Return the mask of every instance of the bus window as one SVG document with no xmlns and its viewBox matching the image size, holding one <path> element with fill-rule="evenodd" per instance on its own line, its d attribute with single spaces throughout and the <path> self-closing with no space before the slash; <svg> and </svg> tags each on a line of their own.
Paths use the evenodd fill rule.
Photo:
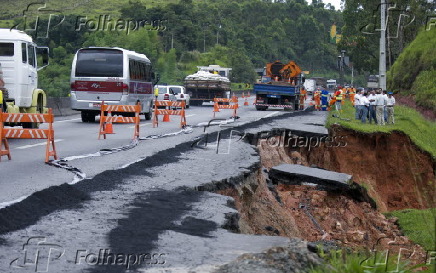
<svg viewBox="0 0 436 273">
<path fill-rule="evenodd" d="M 119 50 L 107 49 L 84 49 L 79 52 L 77 56 L 76 71 L 76 77 L 123 77 L 123 52 Z"/>
<path fill-rule="evenodd" d="M 0 56 L 5 56 L 9 57 L 14 56 L 14 44 L 12 43 L 0 43 Z"/>
<path fill-rule="evenodd" d="M 29 65 L 33 65 L 31 66 L 36 67 L 36 62 L 35 47 L 32 45 L 28 45 L 28 57 Z"/>
<path fill-rule="evenodd" d="M 145 66 L 145 73 L 146 75 L 145 80 L 148 82 L 152 81 L 151 80 L 151 66 L 148 62 Z"/>
<path fill-rule="evenodd" d="M 21 45 L 22 53 L 22 61 L 23 63 L 27 63 L 27 45 L 26 43 L 22 43 Z"/>
</svg>

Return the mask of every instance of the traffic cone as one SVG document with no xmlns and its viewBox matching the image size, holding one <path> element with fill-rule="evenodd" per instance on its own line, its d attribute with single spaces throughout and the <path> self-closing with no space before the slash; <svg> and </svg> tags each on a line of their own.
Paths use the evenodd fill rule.
<svg viewBox="0 0 436 273">
<path fill-rule="evenodd" d="M 106 122 L 105 127 L 105 134 L 114 134 L 112 123 L 113 122 Z M 112 117 L 111 116 L 111 112 L 108 113 L 108 118 Z"/>
<path fill-rule="evenodd" d="M 170 118 L 168 114 L 164 114 L 163 118 L 163 122 L 170 122 Z"/>
<path fill-rule="evenodd" d="M 245 99 L 244 106 L 249 106 L 249 104 L 247 100 L 247 96 Z"/>
<path fill-rule="evenodd" d="M 219 108 L 218 107 L 218 103 L 214 103 L 214 108 L 213 112 L 220 112 Z"/>
</svg>

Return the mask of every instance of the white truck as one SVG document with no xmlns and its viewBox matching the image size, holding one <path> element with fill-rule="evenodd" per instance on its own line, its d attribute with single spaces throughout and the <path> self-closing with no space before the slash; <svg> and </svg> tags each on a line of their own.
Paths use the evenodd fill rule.
<svg viewBox="0 0 436 273">
<path fill-rule="evenodd" d="M 307 91 L 312 93 L 313 92 L 316 90 L 316 80 L 314 79 L 305 79 L 304 86 Z"/>
<path fill-rule="evenodd" d="M 4 86 L 0 87 L 3 93 L 4 100 L 3 111 L 10 113 L 46 113 L 48 109 L 46 107 L 46 93 L 42 90 L 37 88 L 38 84 L 38 78 L 37 71 L 48 65 L 48 47 L 39 47 L 33 42 L 31 37 L 24 32 L 13 29 L 0 29 L 0 61 L 3 77 L 2 82 L 4 82 Z M 38 123 L 22 123 L 23 127 L 30 128 L 38 127 Z M 38 66 L 37 50 L 40 55 L 42 62 L 42 66 Z"/>
</svg>

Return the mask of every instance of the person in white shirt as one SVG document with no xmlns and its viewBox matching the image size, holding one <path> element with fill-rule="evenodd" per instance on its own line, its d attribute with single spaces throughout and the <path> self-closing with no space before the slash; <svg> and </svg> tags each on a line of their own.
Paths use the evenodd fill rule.
<svg viewBox="0 0 436 273">
<path fill-rule="evenodd" d="M 361 112 L 361 108 L 360 99 L 362 95 L 362 91 L 358 91 L 356 95 L 354 97 L 355 116 L 356 121 L 357 120 L 361 119 L 361 115 L 360 117 Z"/>
<path fill-rule="evenodd" d="M 377 93 L 375 102 L 376 106 L 376 110 L 377 124 L 380 125 L 385 125 L 384 116 L 384 107 L 386 104 L 386 99 L 381 92 L 382 91 L 378 91 Z"/>
<path fill-rule="evenodd" d="M 385 103 L 384 110 L 384 119 L 385 123 L 387 123 L 388 117 L 387 112 L 387 108 Z M 383 95 L 385 98 L 387 102 L 388 97 L 387 92 L 386 90 L 383 90 Z"/>
<path fill-rule="evenodd" d="M 374 90 L 372 90 L 367 98 L 370 102 L 369 109 L 369 123 L 372 123 L 372 119 L 377 125 L 376 112 L 376 95 Z"/>
<path fill-rule="evenodd" d="M 362 123 L 366 123 L 366 119 L 368 114 L 368 110 L 370 103 L 368 99 L 366 94 L 365 94 L 360 97 L 361 108 L 361 121 Z"/>
<path fill-rule="evenodd" d="M 388 95 L 386 108 L 387 114 L 387 123 L 390 124 L 394 124 L 394 111 L 395 99 L 392 92 L 389 92 Z"/>
</svg>

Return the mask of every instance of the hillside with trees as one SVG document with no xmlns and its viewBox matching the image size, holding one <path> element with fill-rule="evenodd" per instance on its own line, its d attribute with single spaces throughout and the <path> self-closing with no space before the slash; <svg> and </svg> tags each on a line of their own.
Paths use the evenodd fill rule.
<svg viewBox="0 0 436 273">
<path fill-rule="evenodd" d="M 48 40 L 35 37 L 38 44 L 49 46 L 51 51 L 51 65 L 40 72 L 40 85 L 51 96 L 65 96 L 69 90 L 69 77 L 73 55 L 79 48 L 89 46 L 114 46 L 126 48 L 145 54 L 151 59 L 163 83 L 180 83 L 185 76 L 195 71 L 197 65 L 217 64 L 233 68 L 233 82 L 253 82 L 255 78 L 254 68 L 264 67 L 265 63 L 277 60 L 287 61 L 294 60 L 305 70 L 320 74 L 336 73 L 337 45 L 330 43 L 329 33 L 331 25 L 335 22 L 339 29 L 342 25 L 342 15 L 332 7 L 316 0 L 309 4 L 304 0 L 292 0 L 276 2 L 256 0 L 232 0 L 202 1 L 182 0 L 177 2 L 153 1 L 153 5 L 148 5 L 149 1 L 125 1 L 125 5 L 120 5 L 120 1 L 115 1 L 110 14 L 101 12 L 109 10 L 107 6 L 87 10 L 85 14 L 76 14 L 70 8 L 62 23 L 50 29 Z M 86 26 L 77 28 L 80 18 L 86 16 L 87 20 L 97 20 L 107 14 L 114 22 L 120 19 L 124 21 L 144 22 L 144 26 L 137 30 L 123 31 L 108 29 L 94 31 Z M 17 17 L 12 24 L 19 26 L 21 18 Z M 40 18 L 40 25 L 47 23 L 48 18 Z"/>
</svg>

